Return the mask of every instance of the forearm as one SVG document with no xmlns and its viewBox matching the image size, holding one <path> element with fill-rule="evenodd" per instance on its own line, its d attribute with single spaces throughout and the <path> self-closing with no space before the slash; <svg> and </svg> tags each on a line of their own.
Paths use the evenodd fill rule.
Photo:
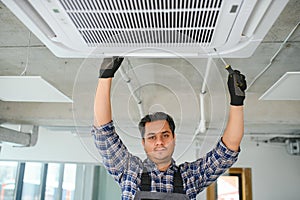
<svg viewBox="0 0 300 200">
<path fill-rule="evenodd" d="M 100 78 L 98 82 L 98 84 L 95 96 L 94 105 L 94 126 L 98 126 L 103 125 L 109 123 L 112 119 L 111 106 L 110 93 L 112 78 Z"/>
<path fill-rule="evenodd" d="M 244 115 L 243 106 L 230 106 L 229 116 L 226 129 L 225 129 L 222 140 L 226 147 L 234 151 L 238 151 L 244 132 Z"/>
</svg>

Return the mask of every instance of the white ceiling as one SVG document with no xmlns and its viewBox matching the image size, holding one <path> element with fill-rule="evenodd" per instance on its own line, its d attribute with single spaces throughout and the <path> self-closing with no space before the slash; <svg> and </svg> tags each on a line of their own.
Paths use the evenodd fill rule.
<svg viewBox="0 0 300 200">
<path fill-rule="evenodd" d="M 0 122 L 16 124 L 31 124 L 64 129 L 75 126 L 82 127 L 90 127 L 93 121 L 93 101 L 97 78 L 100 59 L 76 59 L 58 58 L 42 43 L 0 2 L 0 76 L 21 76 L 26 66 L 25 76 L 40 76 L 71 99 L 74 103 L 44 103 L 10 102 L 0 101 Z M 300 20 L 300 0 L 291 0 L 288 4 L 262 42 L 251 57 L 240 59 L 224 59 L 230 64 L 244 73 L 249 84 L 255 81 L 248 90 L 245 105 L 245 135 L 262 135 L 267 134 L 283 135 L 300 134 L 300 101 L 278 100 L 258 100 L 278 79 L 288 72 L 300 72 L 300 30 L 299 26 L 293 33 L 270 66 L 263 74 L 257 77 L 265 68 L 288 35 Z M 177 125 L 177 131 L 182 140 L 190 141 L 197 126 L 200 118 L 199 101 L 199 95 L 203 82 L 207 60 L 202 58 L 163 58 L 157 59 L 153 58 L 129 57 L 130 65 L 126 59 L 122 66 L 132 79 L 132 85 L 138 95 L 142 100 L 145 113 L 157 110 L 163 110 L 173 115 Z M 227 73 L 220 59 L 214 58 L 212 67 L 208 77 L 205 110 L 206 119 L 210 133 L 217 136 L 221 133 L 227 118 L 229 101 L 226 86 Z M 130 93 L 126 83 L 117 72 L 112 90 L 113 116 L 118 128 L 126 135 L 132 135 L 135 139 L 138 134 L 136 127 L 139 118 L 139 114 L 136 103 Z M 298 85 L 292 85 L 289 90 L 299 95 L 300 91 Z M 135 140 L 131 140 L 133 147 Z"/>
</svg>

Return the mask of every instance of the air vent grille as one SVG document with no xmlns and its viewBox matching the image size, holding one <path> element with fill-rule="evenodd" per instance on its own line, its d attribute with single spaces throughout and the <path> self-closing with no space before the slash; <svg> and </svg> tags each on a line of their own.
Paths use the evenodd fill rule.
<svg viewBox="0 0 300 200">
<path fill-rule="evenodd" d="M 222 4 L 222 0 L 201 1 L 197 0 L 105 0 L 99 1 L 61 0 L 59 1 L 83 38 L 87 46 L 94 47 L 102 46 L 107 47 L 112 47 L 126 45 L 137 46 L 195 46 L 208 47 L 212 40 Z"/>
</svg>

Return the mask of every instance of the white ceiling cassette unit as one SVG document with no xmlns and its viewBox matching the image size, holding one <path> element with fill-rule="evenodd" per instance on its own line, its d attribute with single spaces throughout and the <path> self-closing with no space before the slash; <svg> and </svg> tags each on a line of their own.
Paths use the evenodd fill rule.
<svg viewBox="0 0 300 200">
<path fill-rule="evenodd" d="M 188 57 L 206 57 L 214 52 L 215 47 L 223 57 L 247 57 L 251 56 L 281 12 L 289 0 L 2 0 L 11 11 L 58 57 L 82 58 L 87 57 L 102 57 L 116 55 L 136 56 L 165 57 L 183 56 Z"/>
</svg>

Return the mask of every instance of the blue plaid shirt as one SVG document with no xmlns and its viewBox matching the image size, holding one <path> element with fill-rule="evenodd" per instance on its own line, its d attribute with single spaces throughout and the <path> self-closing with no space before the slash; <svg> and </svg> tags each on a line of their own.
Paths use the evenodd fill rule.
<svg viewBox="0 0 300 200">
<path fill-rule="evenodd" d="M 102 157 L 104 166 L 113 177 L 117 181 L 121 188 L 123 200 L 133 199 L 137 190 L 140 190 L 141 176 L 144 166 L 150 173 L 152 182 L 151 187 L 151 191 L 173 193 L 173 176 L 175 171 L 179 168 L 183 179 L 184 191 L 190 199 L 196 199 L 196 195 L 199 193 L 212 183 L 222 174 L 236 162 L 239 152 L 232 151 L 223 144 L 221 140 L 217 143 L 216 147 L 209 152 L 203 157 L 193 162 L 186 162 L 176 166 L 175 162 L 173 159 L 171 166 L 164 172 L 159 171 L 156 166 L 151 160 L 147 159 L 143 161 L 139 158 L 131 154 L 116 133 L 113 122 L 99 127 L 93 127 L 92 132 L 97 147 Z"/>
</svg>

